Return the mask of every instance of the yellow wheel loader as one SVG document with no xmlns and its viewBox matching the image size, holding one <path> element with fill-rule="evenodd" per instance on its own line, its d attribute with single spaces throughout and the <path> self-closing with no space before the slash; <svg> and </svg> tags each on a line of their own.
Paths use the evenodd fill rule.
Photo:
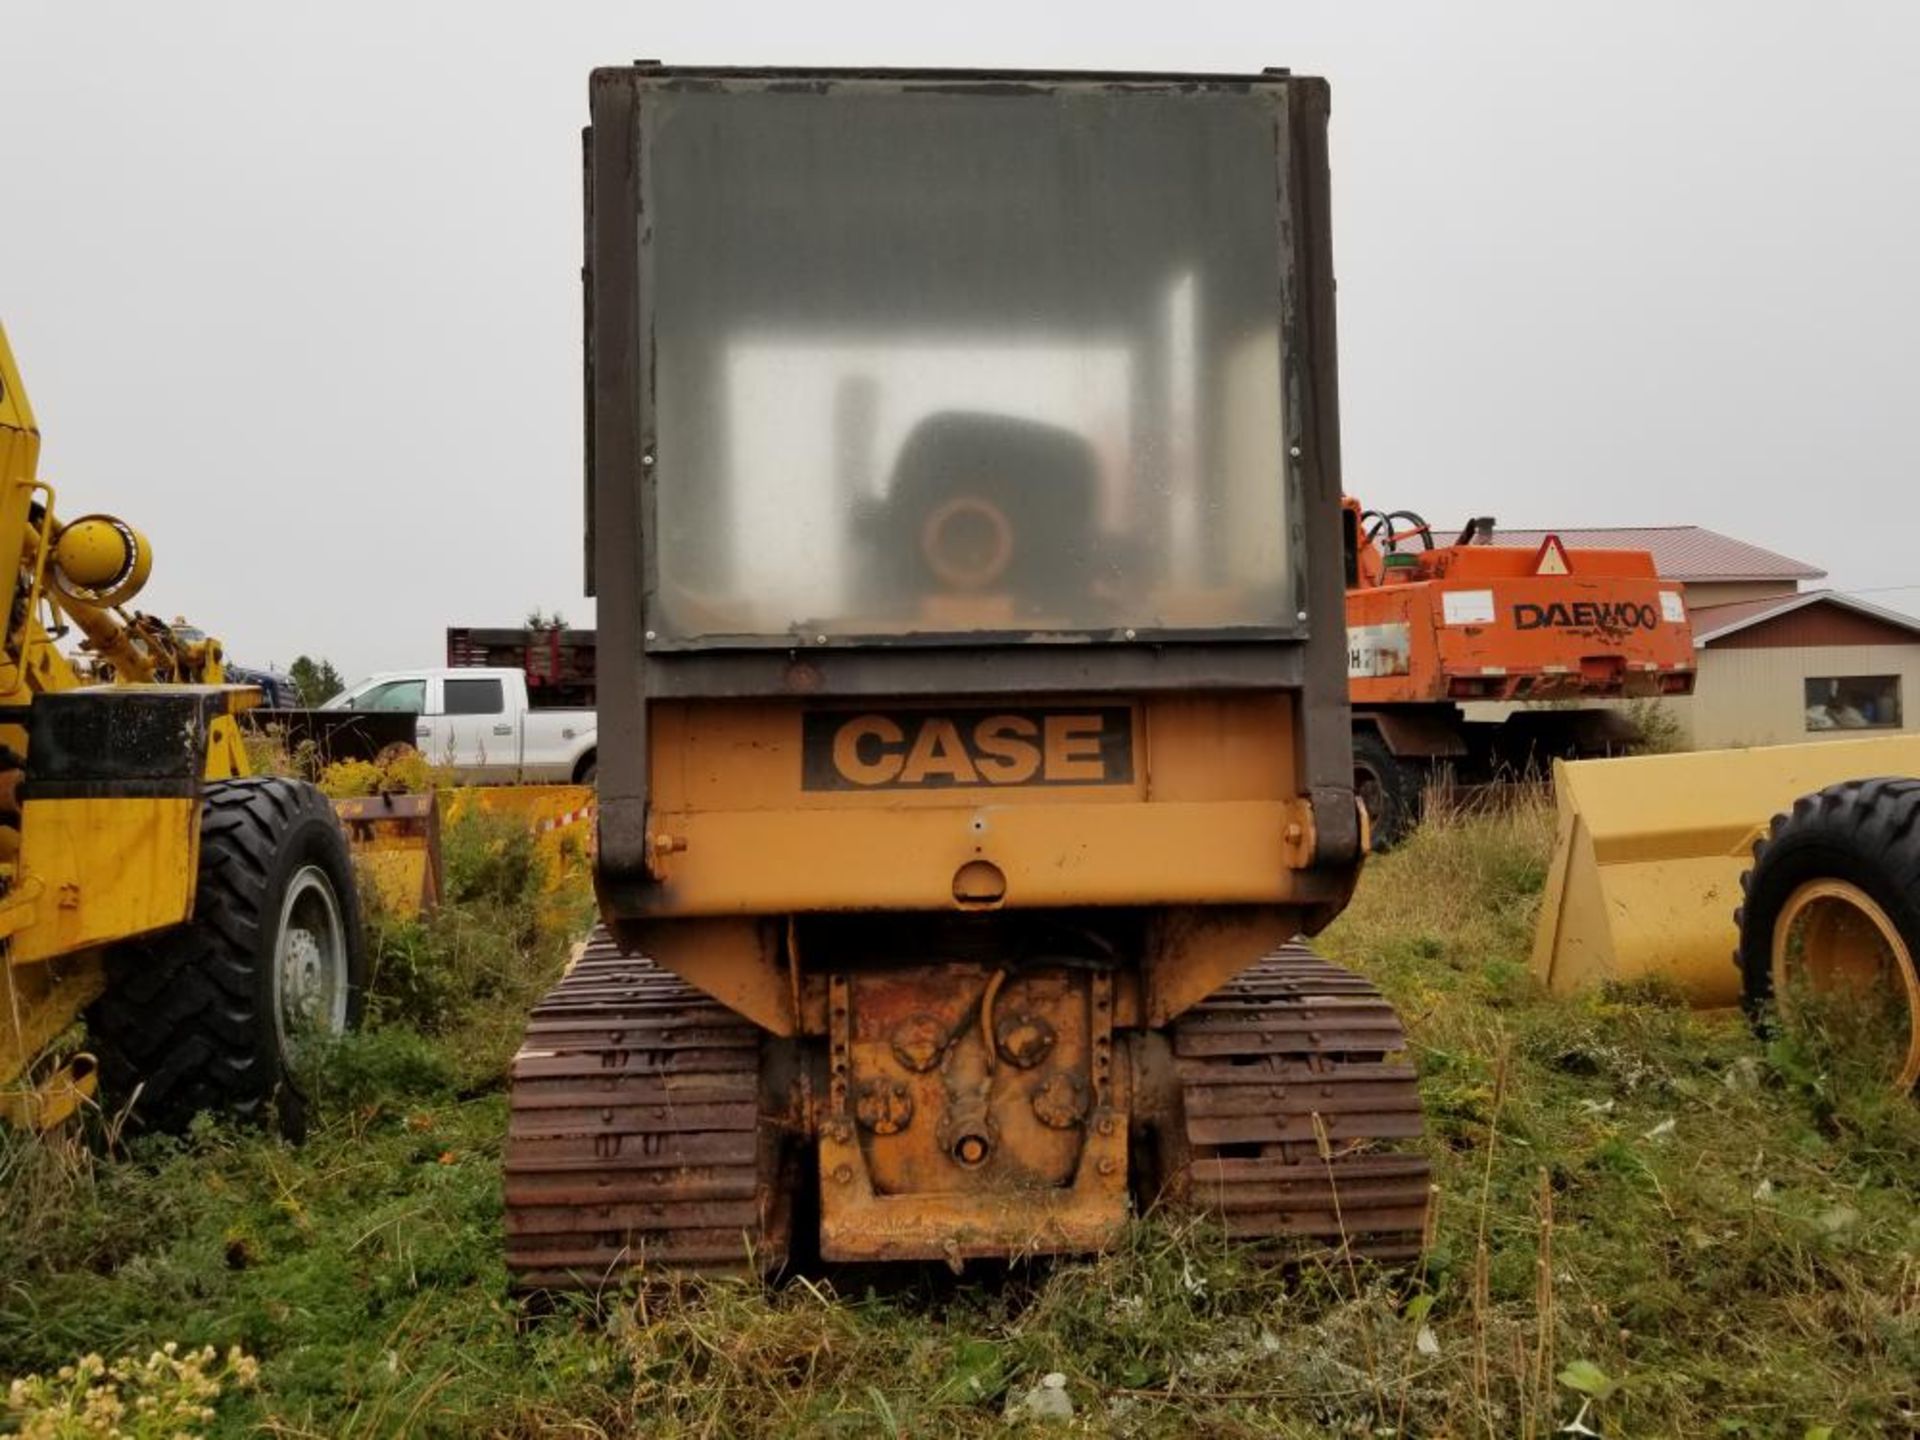
<svg viewBox="0 0 1920 1440">
<path fill-rule="evenodd" d="M 1898 735 L 1719 751 L 1556 763 L 1557 837 L 1533 951 L 1534 973 L 1553 991 L 1567 993 L 1606 981 L 1656 980 L 1706 1009 L 1742 1004 L 1758 1026 L 1818 1021 L 1904 1092 L 1920 1081 L 1920 736 Z"/>
<path fill-rule="evenodd" d="M 49 1127 L 88 1103 L 102 1103 L 142 1125 L 175 1128 L 203 1109 L 225 1109 L 299 1131 L 305 1115 L 297 1068 L 303 1042 L 346 1029 L 357 1019 L 364 962 L 354 877 L 342 831 L 328 802 L 304 782 L 251 776 L 234 718 L 258 693 L 224 683 L 218 642 L 128 608 L 150 574 L 151 548 L 138 530 L 109 515 L 60 520 L 53 488 L 37 474 L 40 436 L 3 330 L 0 334 L 0 552 L 14 557 L 0 666 L 0 1118 L 23 1127 Z"/>
<path fill-rule="evenodd" d="M 1734 916 L 1739 929 L 1738 960 L 1747 1010 L 1763 1027 L 1773 1022 L 1820 1024 L 1903 1094 L 1920 1086 L 1920 835 L 1920 777 L 1846 780 L 1799 799 L 1789 812 L 1774 817 L 1765 839 L 1755 843 L 1753 868 L 1742 876 L 1743 903 Z"/>
<path fill-rule="evenodd" d="M 522 1287 L 572 1287 L 707 1267 L 778 1268 L 795 1245 L 831 1260 L 947 1260 L 1097 1250 L 1149 1207 L 1204 1214 L 1258 1246 L 1406 1257 L 1421 1247 L 1430 1185 L 1402 1025 L 1371 985 L 1301 946 L 1349 899 L 1364 849 L 1347 714 L 1324 83 L 1283 74 L 1188 76 L 678 69 L 644 64 L 594 75 L 585 161 L 590 590 L 598 595 L 598 930 L 533 1016 L 515 1064 L 505 1165 L 509 1264 Z"/>
</svg>

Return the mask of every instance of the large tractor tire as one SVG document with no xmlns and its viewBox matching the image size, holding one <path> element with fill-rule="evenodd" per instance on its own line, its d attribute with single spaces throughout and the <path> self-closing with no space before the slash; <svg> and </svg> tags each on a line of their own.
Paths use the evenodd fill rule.
<svg viewBox="0 0 1920 1440">
<path fill-rule="evenodd" d="M 1354 789 L 1367 809 L 1371 827 L 1371 849 L 1385 851 L 1403 840 L 1417 822 L 1423 786 L 1421 774 L 1395 755 L 1378 732 L 1371 729 L 1356 729 L 1353 738 Z"/>
<path fill-rule="evenodd" d="M 302 1044 L 355 1027 L 362 1008 L 365 954 L 352 866 L 343 832 L 328 801 L 305 781 L 261 777 L 211 783 L 204 791 L 194 915 L 190 921 L 157 937 L 116 947 L 108 958 L 106 991 L 88 1014 L 90 1041 L 100 1059 L 103 1089 L 139 1129 L 179 1130 L 202 1111 L 217 1111 L 260 1123 L 275 1123 L 291 1139 L 304 1135 L 307 1105 L 298 1080 Z"/>
<path fill-rule="evenodd" d="M 1791 814 L 1774 817 L 1769 837 L 1755 845 L 1755 866 L 1741 878 L 1745 901 L 1736 915 L 1744 998 L 1749 1014 L 1763 1033 L 1771 1024 L 1820 1024 L 1903 1093 L 1920 1084 L 1920 807 L 1920 778 L 1844 781 L 1796 801 Z"/>
</svg>

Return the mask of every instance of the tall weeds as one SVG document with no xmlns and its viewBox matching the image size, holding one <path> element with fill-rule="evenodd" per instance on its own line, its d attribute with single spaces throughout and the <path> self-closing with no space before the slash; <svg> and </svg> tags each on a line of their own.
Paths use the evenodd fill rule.
<svg viewBox="0 0 1920 1440">
<path fill-rule="evenodd" d="M 1272 1268 L 1202 1223 L 1150 1215 L 1105 1256 L 1018 1267 L 795 1276 L 775 1288 L 721 1281 L 533 1321 L 506 1298 L 498 1162 L 506 1115 L 499 1080 L 532 996 L 548 983 L 587 897 L 559 917 L 510 839 L 474 831 L 449 840 L 449 904 L 431 922 L 381 932 L 374 1030 L 326 1060 L 332 1102 L 303 1150 L 212 1124 L 179 1141 L 137 1141 L 130 1161 L 105 1162 L 83 1139 L 0 1140 L 0 1371 L 50 1373 L 86 1354 L 140 1355 L 168 1340 L 259 1357 L 257 1384 L 220 1398 L 210 1434 L 567 1436 L 1000 1435 L 1023 1433 L 1003 1418 L 1047 1373 L 1060 1372 L 1076 1413 L 1057 1433 L 1139 1436 L 1534 1436 L 1583 1427 L 1606 1435 L 1803 1437 L 1908 1433 L 1920 1400 L 1920 1122 L 1815 1045 L 1756 1042 L 1736 1016 L 1696 1016 L 1653 989 L 1558 1000 L 1538 993 L 1525 964 L 1551 840 L 1551 812 L 1539 803 L 1436 818 L 1365 872 L 1353 907 L 1317 944 L 1375 977 L 1408 1019 L 1438 1185 L 1432 1244 L 1422 1267 L 1382 1273 L 1335 1260 Z"/>
</svg>

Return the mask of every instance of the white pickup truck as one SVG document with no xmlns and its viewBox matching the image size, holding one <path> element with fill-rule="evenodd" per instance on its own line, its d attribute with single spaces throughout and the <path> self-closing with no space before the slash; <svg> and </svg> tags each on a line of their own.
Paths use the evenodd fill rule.
<svg viewBox="0 0 1920 1440">
<path fill-rule="evenodd" d="M 477 783 L 592 782 L 596 768 L 597 717 L 591 709 L 532 709 L 523 671 L 512 668 L 430 668 L 378 673 L 351 685 L 320 708 L 412 712 L 418 716 L 416 745 L 432 764 L 447 766 L 462 780 Z"/>
</svg>

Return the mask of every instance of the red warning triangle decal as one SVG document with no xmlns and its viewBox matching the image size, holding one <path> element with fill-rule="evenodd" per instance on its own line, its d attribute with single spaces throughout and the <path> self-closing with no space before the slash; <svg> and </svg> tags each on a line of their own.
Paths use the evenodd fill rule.
<svg viewBox="0 0 1920 1440">
<path fill-rule="evenodd" d="M 1536 556 L 1534 571 L 1535 575 L 1568 575 L 1571 569 L 1566 550 L 1558 536 L 1549 534 L 1543 542 Z"/>
</svg>

